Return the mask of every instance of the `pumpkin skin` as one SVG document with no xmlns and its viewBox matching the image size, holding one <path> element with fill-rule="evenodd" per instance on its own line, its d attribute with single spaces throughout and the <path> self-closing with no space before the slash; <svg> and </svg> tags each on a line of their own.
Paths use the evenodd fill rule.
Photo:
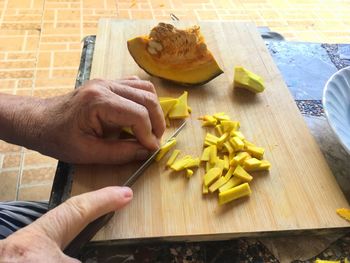
<svg viewBox="0 0 350 263">
<path fill-rule="evenodd" d="M 150 75 L 154 76 L 180 84 L 189 86 L 196 85 L 202 85 L 208 82 L 223 73 L 212 54 L 207 48 L 198 26 L 183 30 L 177 29 L 171 24 L 160 23 L 152 29 L 149 36 L 141 36 L 128 40 L 127 44 L 129 52 L 137 64 Z"/>
</svg>

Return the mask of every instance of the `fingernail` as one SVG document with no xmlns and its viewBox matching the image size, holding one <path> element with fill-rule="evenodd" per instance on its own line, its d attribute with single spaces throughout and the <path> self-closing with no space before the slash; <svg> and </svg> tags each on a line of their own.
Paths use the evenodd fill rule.
<svg viewBox="0 0 350 263">
<path fill-rule="evenodd" d="M 149 157 L 150 153 L 147 149 L 141 149 L 137 151 L 136 154 L 136 159 L 139 160 L 143 160 Z"/>
<path fill-rule="evenodd" d="M 124 198 L 127 198 L 128 199 L 132 197 L 133 195 L 133 194 L 132 190 L 128 187 L 122 187 L 122 189 L 121 189 L 123 193 Z"/>
</svg>

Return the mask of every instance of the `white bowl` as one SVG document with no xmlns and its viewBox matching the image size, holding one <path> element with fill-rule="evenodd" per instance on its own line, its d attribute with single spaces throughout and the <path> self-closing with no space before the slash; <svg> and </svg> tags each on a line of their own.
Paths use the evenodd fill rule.
<svg viewBox="0 0 350 263">
<path fill-rule="evenodd" d="M 334 132 L 345 149 L 350 155 L 350 67 L 346 67 L 337 72 L 330 77 L 325 86 L 323 94 L 323 105 L 326 116 L 329 123 Z"/>
</svg>

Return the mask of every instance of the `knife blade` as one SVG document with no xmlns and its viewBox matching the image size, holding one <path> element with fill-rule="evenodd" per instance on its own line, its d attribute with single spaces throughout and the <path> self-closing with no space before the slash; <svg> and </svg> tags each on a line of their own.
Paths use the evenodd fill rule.
<svg viewBox="0 0 350 263">
<path fill-rule="evenodd" d="M 67 255 L 76 258 L 79 254 L 80 249 L 92 239 L 100 229 L 108 223 L 110 219 L 114 216 L 115 212 L 111 212 L 98 218 L 87 225 L 72 241 L 66 248 L 63 252 Z M 146 169 L 154 160 L 161 149 L 161 147 L 153 153 L 131 176 L 127 179 L 123 186 L 131 187 L 143 173 Z M 186 125 L 186 121 L 184 121 L 175 131 L 164 143 L 163 145 L 170 141 L 171 139 L 175 138 Z"/>
</svg>

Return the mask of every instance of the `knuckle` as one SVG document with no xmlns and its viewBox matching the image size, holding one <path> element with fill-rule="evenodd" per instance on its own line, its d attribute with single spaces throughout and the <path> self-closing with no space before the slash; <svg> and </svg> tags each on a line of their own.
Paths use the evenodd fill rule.
<svg viewBox="0 0 350 263">
<path fill-rule="evenodd" d="M 144 95 L 145 105 L 147 105 L 152 108 L 157 108 L 159 104 L 157 96 L 153 93 L 147 92 Z"/>
<path fill-rule="evenodd" d="M 90 207 L 87 202 L 76 196 L 69 199 L 65 202 L 68 213 L 74 214 L 76 216 L 82 219 L 83 219 L 89 216 Z"/>
</svg>

